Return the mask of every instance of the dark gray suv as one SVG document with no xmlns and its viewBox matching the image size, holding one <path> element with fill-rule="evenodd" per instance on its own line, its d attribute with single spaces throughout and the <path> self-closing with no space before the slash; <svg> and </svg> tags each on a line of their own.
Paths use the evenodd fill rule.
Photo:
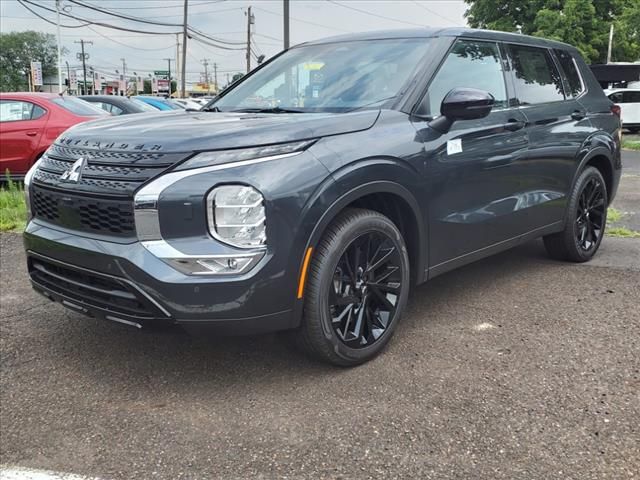
<svg viewBox="0 0 640 480">
<path fill-rule="evenodd" d="M 26 179 L 31 218 L 24 235 L 31 281 L 37 291 L 75 311 L 139 327 L 169 322 L 193 330 L 210 329 L 229 334 L 288 330 L 311 354 L 338 365 L 354 365 L 372 358 L 388 343 L 403 311 L 410 288 L 446 271 L 541 236 L 552 258 L 578 262 L 590 260 L 603 240 L 608 205 L 615 195 L 621 172 L 619 110 L 607 99 L 576 49 L 566 44 L 514 34 L 464 29 L 422 29 L 349 35 L 303 44 L 285 51 L 247 75 L 200 111 L 110 118 L 76 126 L 64 133 L 32 169 Z"/>
</svg>

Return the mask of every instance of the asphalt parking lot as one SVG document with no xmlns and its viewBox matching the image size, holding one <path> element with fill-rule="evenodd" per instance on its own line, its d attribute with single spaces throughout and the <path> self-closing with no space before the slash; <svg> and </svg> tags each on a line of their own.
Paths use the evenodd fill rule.
<svg viewBox="0 0 640 480">
<path fill-rule="evenodd" d="M 1 234 L 0 381 L 0 464 L 63 471 L 109 479 L 314 478 L 406 478 L 571 479 L 638 478 L 640 463 L 640 239 L 606 238 L 598 256 L 586 266 L 550 261 L 537 241 L 444 275 L 414 290 L 407 314 L 385 354 L 368 364 L 348 371 L 317 364 L 286 347 L 279 335 L 243 338 L 192 338 L 178 331 L 141 332 L 86 318 L 49 303 L 29 289 L 19 234 Z M 639 203 L 640 155 L 625 152 L 625 174 L 615 207 L 633 214 Z"/>
</svg>

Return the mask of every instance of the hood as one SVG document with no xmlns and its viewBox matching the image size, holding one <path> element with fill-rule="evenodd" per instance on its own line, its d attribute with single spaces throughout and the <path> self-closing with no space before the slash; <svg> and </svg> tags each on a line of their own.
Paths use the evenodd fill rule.
<svg viewBox="0 0 640 480">
<path fill-rule="evenodd" d="M 365 110 L 351 113 L 288 113 L 268 114 L 213 112 L 179 112 L 126 115 L 93 121 L 78 125 L 64 134 L 63 143 L 98 148 L 149 150 L 165 152 L 187 152 L 245 147 L 282 143 L 365 130 L 373 126 L 379 115 L 379 110 Z"/>
</svg>

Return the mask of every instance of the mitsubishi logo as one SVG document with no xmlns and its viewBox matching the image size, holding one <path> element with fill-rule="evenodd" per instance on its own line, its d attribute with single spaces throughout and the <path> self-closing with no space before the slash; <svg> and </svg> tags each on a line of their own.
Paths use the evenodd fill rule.
<svg viewBox="0 0 640 480">
<path fill-rule="evenodd" d="M 81 157 L 74 162 L 72 166 L 61 175 L 60 180 L 67 182 L 78 183 L 81 178 L 82 172 L 87 162 L 87 158 Z"/>
</svg>

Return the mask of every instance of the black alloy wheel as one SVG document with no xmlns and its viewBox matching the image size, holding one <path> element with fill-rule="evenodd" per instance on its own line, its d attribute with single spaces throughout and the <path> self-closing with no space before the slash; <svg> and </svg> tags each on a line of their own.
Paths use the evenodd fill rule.
<svg viewBox="0 0 640 480">
<path fill-rule="evenodd" d="M 596 247 L 599 243 L 603 234 L 606 208 L 605 201 L 606 190 L 603 183 L 597 177 L 591 177 L 586 183 L 583 188 L 579 198 L 575 224 L 575 238 L 577 246 L 585 252 L 588 252 Z"/>
<path fill-rule="evenodd" d="M 568 197 L 563 230 L 559 232 L 548 235 L 543 238 L 545 247 L 549 255 L 555 259 L 576 262 L 586 262 L 594 256 L 603 240 L 607 217 L 608 193 L 604 179 L 600 171 L 592 166 L 587 166 L 579 175 Z"/>
<path fill-rule="evenodd" d="M 346 345 L 355 349 L 370 346 L 382 336 L 395 317 L 402 287 L 401 273 L 402 261 L 400 253 L 391 238 L 385 234 L 377 231 L 372 231 L 359 236 L 348 246 L 338 261 L 333 277 L 332 287 L 329 291 L 328 305 L 330 310 L 332 328 L 340 340 Z"/>
<path fill-rule="evenodd" d="M 404 240 L 397 226 L 387 217 L 378 212 L 350 207 L 337 216 L 325 230 L 312 255 L 304 292 L 304 312 L 301 325 L 293 334 L 299 346 L 316 358 L 340 366 L 355 366 L 371 359 L 381 352 L 392 336 L 406 304 L 410 285 L 410 274 L 408 253 Z"/>
</svg>

